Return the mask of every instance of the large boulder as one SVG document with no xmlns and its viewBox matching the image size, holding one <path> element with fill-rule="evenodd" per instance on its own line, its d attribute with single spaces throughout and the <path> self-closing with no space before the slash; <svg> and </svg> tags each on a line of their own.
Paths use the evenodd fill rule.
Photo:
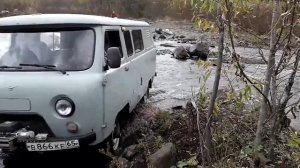
<svg viewBox="0 0 300 168">
<path fill-rule="evenodd" d="M 138 151 L 137 153 L 136 146 L 138 145 L 132 145 L 128 147 L 124 150 L 123 157 L 124 157 L 129 160 L 132 160 L 133 157 L 137 155 Z"/>
<path fill-rule="evenodd" d="M 188 52 L 191 57 L 197 57 L 195 58 L 200 59 L 206 61 L 209 53 L 209 45 L 206 43 L 197 43 L 197 44 L 190 46 Z"/>
<path fill-rule="evenodd" d="M 134 168 L 148 168 L 146 159 L 144 155 L 137 155 L 133 160 L 131 163 L 131 167 Z"/>
<path fill-rule="evenodd" d="M 172 143 L 168 143 L 164 145 L 164 146 L 149 157 L 149 165 L 153 167 L 154 168 L 168 168 L 174 165 L 176 165 L 176 149 L 174 144 Z"/>
<path fill-rule="evenodd" d="M 186 48 L 182 47 L 184 46 L 179 46 L 178 48 L 177 46 L 173 52 L 173 54 L 176 59 L 186 59 L 190 56 L 189 55 L 187 51 Z"/>
</svg>

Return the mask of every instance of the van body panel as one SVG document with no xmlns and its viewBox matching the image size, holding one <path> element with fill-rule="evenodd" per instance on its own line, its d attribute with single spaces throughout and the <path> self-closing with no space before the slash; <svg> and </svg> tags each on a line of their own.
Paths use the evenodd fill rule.
<svg viewBox="0 0 300 168">
<path fill-rule="evenodd" d="M 131 108 L 130 106 L 130 111 L 134 110 L 133 109 L 141 99 L 145 93 L 147 89 L 149 83 L 153 76 L 154 76 L 155 72 L 156 54 L 155 56 L 156 51 L 155 49 L 151 49 L 151 50 L 144 52 L 142 52 L 135 56 L 130 60 L 130 69 L 134 69 L 134 74 L 136 78 L 136 83 L 134 90 L 134 98 Z"/>
<path fill-rule="evenodd" d="M 55 24 L 70 25 L 80 24 L 91 25 L 122 26 L 133 26 L 137 27 L 145 26 L 149 26 L 149 24 L 145 22 L 141 21 L 137 21 L 125 19 L 121 19 L 101 16 L 96 16 L 77 14 L 33 14 L 31 15 L 26 15 L 14 16 L 3 18 L 0 19 L 0 24 L 2 27 L 7 26 L 17 26 L 24 25 L 22 26 L 30 25 L 28 26 L 41 25 L 51 25 Z"/>
<path fill-rule="evenodd" d="M 42 116 L 55 136 L 62 137 L 66 137 L 89 133 L 97 130 L 97 129 L 101 123 L 102 116 L 100 110 L 102 106 L 102 98 L 101 75 L 94 73 L 82 73 L 78 72 L 74 73 L 68 73 L 68 75 L 63 75 L 57 72 L 6 72 L 4 73 L 0 73 L 0 88 L 1 98 L 10 99 L 15 99 L 30 100 L 31 108 L 30 110 L 16 110 L 12 111 L 0 110 L 0 114 L 9 114 L 20 115 L 35 114 Z M 55 102 L 61 97 L 69 97 L 75 104 L 75 111 L 73 115 L 67 118 L 59 116 L 55 110 Z M 76 134 L 69 133 L 66 128 L 66 123 L 70 121 L 78 123 L 80 127 L 80 131 Z M 8 89 L 13 86 L 13 90 Z"/>
<path fill-rule="evenodd" d="M 0 111 L 29 111 L 31 108 L 31 104 L 29 99 L 23 99 L 15 98 L 5 99 L 1 98 L 0 101 Z M 15 87 L 14 86 L 10 86 L 9 85 L 8 90 L 12 91 Z"/>
<path fill-rule="evenodd" d="M 110 134 L 110 130 L 113 129 L 116 117 L 121 110 L 127 105 L 129 105 L 129 112 L 131 112 L 142 98 L 147 90 L 148 86 L 155 74 L 156 62 L 156 51 L 154 47 L 153 41 L 151 41 L 151 35 L 148 40 L 147 48 L 142 51 L 138 53 L 135 53 L 131 56 L 127 55 L 126 45 L 124 41 L 124 37 L 122 33 L 121 27 L 113 26 L 104 26 L 103 31 L 119 30 L 122 48 L 123 57 L 121 67 L 117 69 L 111 69 L 105 72 L 105 76 L 104 77 L 107 82 L 104 88 L 104 103 L 105 122 L 106 124 L 109 131 L 105 131 L 104 136 L 108 136 Z M 124 27 L 129 31 L 137 28 L 135 27 Z M 143 35 L 143 42 L 148 37 Z M 144 28 L 139 28 L 144 32 Z"/>
<path fill-rule="evenodd" d="M 108 126 L 104 131 L 104 137 L 110 136 L 111 131 L 114 127 L 116 118 L 119 112 L 127 105 L 132 106 L 134 94 L 134 89 L 137 83 L 135 73 L 135 69 L 130 68 L 131 64 L 128 60 L 127 52 L 125 47 L 124 40 L 120 26 L 103 26 L 103 35 L 107 31 L 118 31 L 119 33 L 123 56 L 120 68 L 114 69 L 110 69 L 104 72 L 104 79 L 106 82 L 104 89 L 103 95 L 104 99 L 104 123 Z"/>
</svg>

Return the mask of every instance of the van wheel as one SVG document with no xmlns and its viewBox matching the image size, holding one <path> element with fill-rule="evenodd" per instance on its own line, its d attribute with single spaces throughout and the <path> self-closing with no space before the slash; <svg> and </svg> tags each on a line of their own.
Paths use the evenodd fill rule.
<svg viewBox="0 0 300 168">
<path fill-rule="evenodd" d="M 150 96 L 149 93 L 150 88 L 148 87 L 146 92 L 140 101 L 141 104 L 144 104 L 145 103 L 147 99 L 149 99 Z"/>
<path fill-rule="evenodd" d="M 109 142 L 110 148 L 110 150 L 112 154 L 117 156 L 121 155 L 123 151 L 122 144 L 122 134 L 120 124 L 118 121 L 116 121 L 114 131 L 113 131 Z"/>
<path fill-rule="evenodd" d="M 150 96 L 150 87 L 148 85 L 147 90 L 145 94 L 145 96 L 148 100 Z"/>
</svg>

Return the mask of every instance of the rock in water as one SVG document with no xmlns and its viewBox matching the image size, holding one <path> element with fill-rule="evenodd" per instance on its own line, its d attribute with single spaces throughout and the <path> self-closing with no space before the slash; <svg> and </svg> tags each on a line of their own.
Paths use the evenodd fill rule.
<svg viewBox="0 0 300 168">
<path fill-rule="evenodd" d="M 183 46 L 180 46 L 176 48 L 175 49 L 173 52 L 175 58 L 178 59 L 186 59 L 190 56 L 189 55 L 187 51 Z"/>
<path fill-rule="evenodd" d="M 162 34 L 163 30 L 160 28 L 156 28 L 155 31 L 157 34 Z"/>
<path fill-rule="evenodd" d="M 206 61 L 209 53 L 209 45 L 206 43 L 198 43 L 190 47 L 188 52 L 191 57 L 197 57 L 199 59 Z"/>
</svg>

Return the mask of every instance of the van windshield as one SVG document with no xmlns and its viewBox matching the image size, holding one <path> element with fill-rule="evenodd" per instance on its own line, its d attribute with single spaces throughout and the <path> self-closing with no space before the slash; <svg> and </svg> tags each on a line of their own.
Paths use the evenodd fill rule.
<svg viewBox="0 0 300 168">
<path fill-rule="evenodd" d="M 64 28 L 64 31 L 59 31 L 49 32 L 45 31 L 41 32 L 26 32 L 0 33 L 0 70 L 11 70 L 14 68 L 19 71 L 26 70 L 35 70 L 40 71 L 46 69 L 38 66 L 28 66 L 19 68 L 20 64 L 45 65 L 50 65 L 59 70 L 68 70 L 75 71 L 84 70 L 90 68 L 93 62 L 95 42 L 95 35 L 93 30 L 89 29 L 73 30 L 67 31 Z M 45 70 L 51 70 L 50 68 Z"/>
</svg>

